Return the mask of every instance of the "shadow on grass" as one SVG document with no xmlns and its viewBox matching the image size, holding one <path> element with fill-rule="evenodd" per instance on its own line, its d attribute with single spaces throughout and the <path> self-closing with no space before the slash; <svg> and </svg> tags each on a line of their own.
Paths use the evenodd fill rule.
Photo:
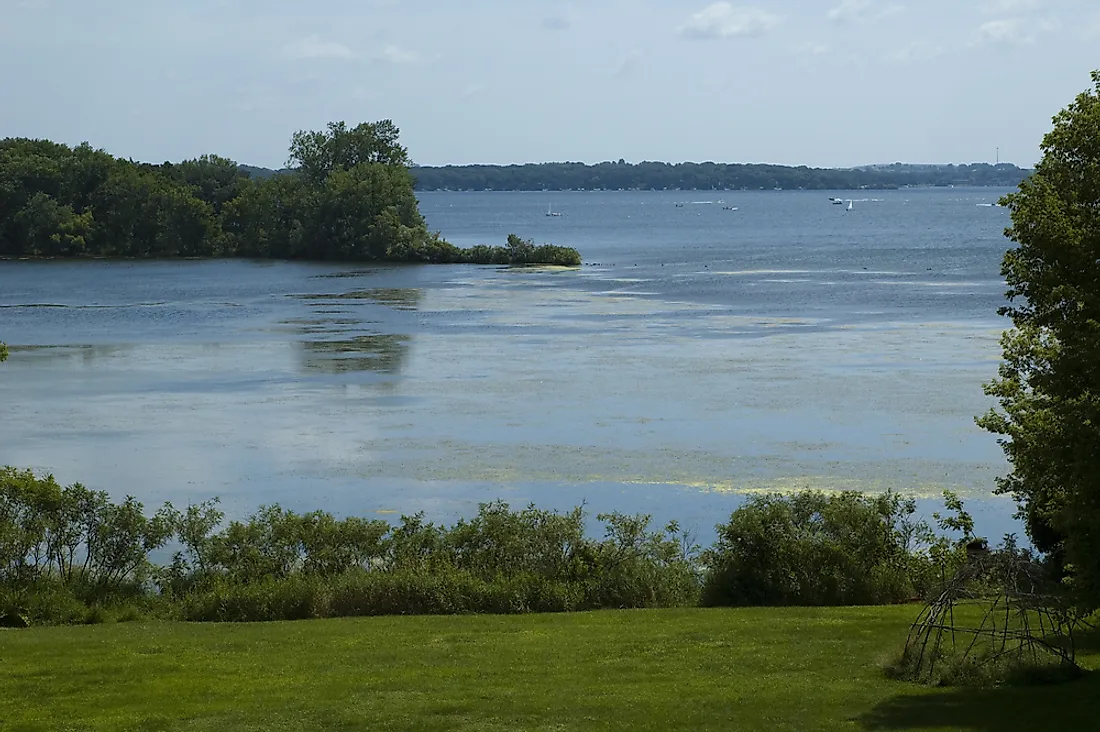
<svg viewBox="0 0 1100 732">
<path fill-rule="evenodd" d="M 1075 634 L 1075 644 L 1078 652 L 1095 653 L 1100 651 L 1100 626 L 1091 626 L 1079 631 Z"/>
<path fill-rule="evenodd" d="M 1093 672 L 1074 682 L 1060 685 L 982 689 L 951 688 L 924 695 L 899 695 L 883 702 L 857 720 L 867 730 L 899 730 L 947 728 L 969 730 L 976 732 L 1031 732 L 1037 730 L 1077 730 L 1096 729 L 1100 715 L 1100 673 Z"/>
</svg>

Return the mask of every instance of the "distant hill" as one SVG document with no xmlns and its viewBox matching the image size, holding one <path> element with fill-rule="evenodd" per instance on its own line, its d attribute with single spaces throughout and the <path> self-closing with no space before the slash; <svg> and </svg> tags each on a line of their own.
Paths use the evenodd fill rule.
<svg viewBox="0 0 1100 732">
<path fill-rule="evenodd" d="M 452 190 L 457 191 L 628 190 L 841 190 L 960 186 L 1015 187 L 1031 172 L 1010 163 L 954 165 L 892 163 L 838 169 L 752 164 L 680 163 L 645 162 L 636 164 L 620 161 L 588 165 L 581 163 L 547 163 L 516 165 L 417 166 L 412 169 L 416 191 Z M 241 165 L 241 169 L 256 178 L 266 178 L 291 171 Z"/>
</svg>

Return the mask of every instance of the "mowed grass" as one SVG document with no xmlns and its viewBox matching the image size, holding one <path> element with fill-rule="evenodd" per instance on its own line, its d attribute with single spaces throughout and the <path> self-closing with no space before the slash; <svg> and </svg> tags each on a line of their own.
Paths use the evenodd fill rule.
<svg viewBox="0 0 1100 732">
<path fill-rule="evenodd" d="M 0 632 L 0 729 L 13 731 L 98 730 L 923 730 L 1094 730 L 1100 717 L 1100 673 L 1063 686 L 983 690 L 933 690 L 884 679 L 878 665 L 901 642 L 917 607 L 880 608 L 621 611 L 556 615 L 373 618 L 242 625 L 156 623 L 47 628 Z M 1085 655 L 1085 665 L 1100 666 L 1100 655 Z"/>
</svg>

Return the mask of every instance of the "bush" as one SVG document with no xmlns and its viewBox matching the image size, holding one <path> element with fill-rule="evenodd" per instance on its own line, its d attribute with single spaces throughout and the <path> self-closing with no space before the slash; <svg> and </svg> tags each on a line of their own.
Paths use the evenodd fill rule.
<svg viewBox="0 0 1100 732">
<path fill-rule="evenodd" d="M 529 507 L 515 511 L 502 501 L 480 505 L 476 515 L 448 527 L 427 521 L 422 513 L 404 517 L 396 524 L 353 517 L 339 519 L 323 511 L 299 514 L 274 505 L 225 525 L 216 499 L 177 511 L 168 503 L 150 517 L 133 497 L 117 503 L 77 483 L 63 488 L 52 478 L 7 468 L 0 470 L 0 614 L 18 615 L 36 623 L 74 623 L 88 618 L 170 616 L 196 620 L 280 620 L 347 615 L 552 612 L 614 608 L 680 607 L 697 605 L 872 604 L 901 601 L 935 590 L 966 555 L 961 542 L 935 536 L 923 521 L 913 521 L 915 504 L 892 493 L 876 497 L 852 493 L 754 497 L 718 529 L 719 541 L 703 555 L 675 522 L 655 529 L 647 515 L 601 514 L 602 538 L 589 536 L 583 506 L 563 514 Z M 951 516 L 937 518 L 942 529 L 972 534 L 973 523 L 957 498 L 946 494 Z M 155 565 L 148 556 L 172 541 L 178 548 L 168 565 Z"/>
<path fill-rule="evenodd" d="M 480 245 L 465 249 L 456 249 L 456 258 L 449 261 L 458 261 L 475 264 L 488 264 L 521 266 L 530 265 L 580 266 L 583 261 L 577 249 L 546 244 L 536 246 L 533 241 L 522 238 L 514 234 L 509 234 L 506 247 L 492 247 Z"/>
<path fill-rule="evenodd" d="M 55 579 L 86 594 L 110 595 L 142 581 L 151 569 L 147 559 L 148 553 L 164 546 L 175 531 L 177 519 L 173 510 L 167 505 L 150 518 L 145 516 L 143 505 L 130 496 L 118 504 L 112 503 L 105 492 L 91 491 L 78 483 L 63 488 L 50 476 L 39 478 L 30 471 L 17 471 L 11 467 L 0 469 L 0 584 L 10 587 L 29 586 L 46 579 Z"/>
<path fill-rule="evenodd" d="M 951 543 L 934 537 L 925 522 L 913 520 L 916 504 L 891 492 L 877 497 L 849 491 L 830 495 L 808 491 L 792 495 L 755 496 L 733 513 L 728 524 L 718 527 L 718 543 L 703 555 L 707 570 L 702 603 L 712 606 L 731 605 L 870 605 L 905 601 L 935 587 L 937 574 L 956 552 Z"/>
<path fill-rule="evenodd" d="M 583 509 L 562 514 L 529 508 L 514 512 L 504 503 L 482 504 L 476 517 L 448 528 L 425 522 L 422 515 L 407 516 L 384 538 L 374 524 L 360 525 L 361 551 L 340 573 L 310 573 L 311 555 L 302 553 L 296 530 L 305 518 L 279 509 L 268 509 L 210 539 L 212 547 L 224 543 L 233 552 L 211 552 L 213 572 L 202 582 L 184 582 L 178 596 L 179 615 L 184 619 L 206 621 L 290 620 L 308 617 L 432 614 L 558 612 L 591 609 L 685 606 L 697 603 L 700 583 L 691 558 L 693 550 L 672 525 L 661 531 L 649 531 L 649 516 L 600 515 L 607 528 L 605 540 L 598 542 L 585 538 Z"/>
</svg>

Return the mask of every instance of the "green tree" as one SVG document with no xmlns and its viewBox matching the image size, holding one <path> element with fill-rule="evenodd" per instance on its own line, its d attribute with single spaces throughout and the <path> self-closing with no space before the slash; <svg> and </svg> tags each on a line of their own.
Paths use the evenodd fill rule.
<svg viewBox="0 0 1100 732">
<path fill-rule="evenodd" d="M 86 239 L 92 232 L 94 220 L 90 211 L 80 214 L 75 213 L 70 206 L 59 204 L 56 200 L 44 193 L 35 193 L 14 217 L 14 223 L 21 228 L 30 254 L 43 257 L 74 256 L 84 253 L 86 245 Z"/>
<path fill-rule="evenodd" d="M 220 216 L 228 203 L 237 198 L 248 181 L 248 175 L 242 172 L 236 162 L 216 155 L 206 155 L 193 160 L 188 160 L 178 164 L 165 163 L 161 168 L 168 178 L 188 188 L 195 197 L 211 206 L 215 215 Z"/>
<path fill-rule="evenodd" d="M 997 492 L 1014 496 L 1034 544 L 1063 564 L 1087 607 L 1100 607 L 1100 72 L 1092 72 L 1093 85 L 1053 119 L 1053 128 L 1042 141 L 1042 158 L 1032 176 L 1002 202 L 1011 210 L 1012 224 L 1005 234 L 1018 245 L 1006 253 L 1002 267 L 1011 304 L 1000 311 L 1011 318 L 1014 327 L 1002 336 L 1003 360 L 998 377 L 985 388 L 1001 405 L 977 421 L 981 426 L 997 435 L 1013 470 L 998 482 Z"/>
<path fill-rule="evenodd" d="M 374 123 L 363 123 L 349 129 L 344 121 L 328 123 L 326 131 L 299 131 L 293 135 L 290 151 L 289 164 L 312 184 L 321 184 L 331 172 L 347 170 L 364 163 L 378 163 L 389 166 L 408 168 L 410 163 L 407 150 L 398 143 L 399 131 L 391 120 L 384 120 Z"/>
<path fill-rule="evenodd" d="M 391 240 L 377 236 L 378 231 L 399 231 L 401 227 L 417 230 L 423 239 L 427 235 L 407 168 L 379 163 L 360 163 L 352 167 L 332 172 L 318 190 L 319 205 L 315 209 L 313 237 L 314 250 L 309 253 L 310 258 L 327 259 L 385 259 Z M 386 222 L 379 221 L 384 214 Z"/>
<path fill-rule="evenodd" d="M 428 230 L 419 211 L 407 150 L 399 143 L 399 130 L 390 120 L 348 127 L 344 122 L 330 123 L 324 131 L 295 133 L 289 150 L 293 171 L 253 180 L 232 160 L 210 155 L 176 164 L 149 165 L 116 158 L 85 143 L 74 148 L 44 140 L 9 138 L 0 140 L 0 256 L 36 256 L 193 257 L 232 256 L 288 259 L 375 260 L 442 263 L 446 262 L 580 264 L 576 251 L 546 245 L 509 253 L 499 246 L 462 251 Z"/>
</svg>

